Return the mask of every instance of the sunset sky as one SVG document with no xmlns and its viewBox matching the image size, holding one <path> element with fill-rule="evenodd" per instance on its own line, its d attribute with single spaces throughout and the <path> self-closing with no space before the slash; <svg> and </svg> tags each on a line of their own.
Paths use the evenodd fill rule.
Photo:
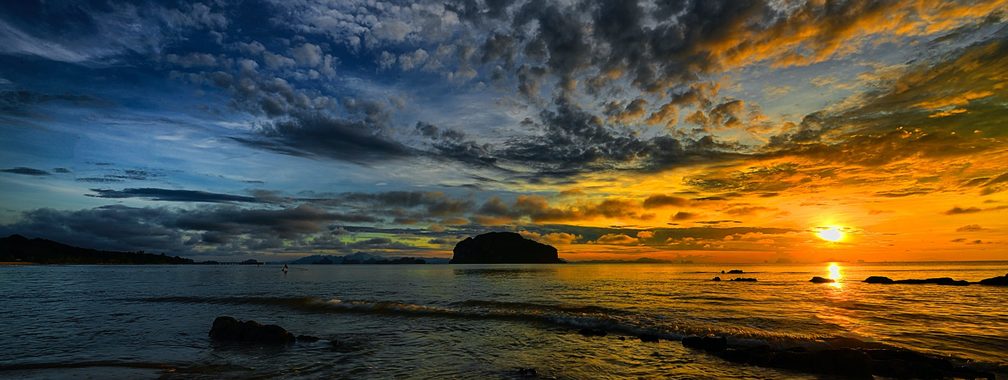
<svg viewBox="0 0 1008 380">
<path fill-rule="evenodd" d="M 0 1 L 0 233 L 42 237 L 84 247 L 161 252 L 201 259 L 284 259 L 318 253 L 448 257 L 458 239 L 489 231 L 514 231 L 555 246 L 567 260 L 657 258 L 723 262 L 939 260 L 1008 260 L 1008 1 L 792 1 L 782 0 L 530 1 L 470 0 L 419 2 L 286 0 L 225 2 Z"/>
</svg>

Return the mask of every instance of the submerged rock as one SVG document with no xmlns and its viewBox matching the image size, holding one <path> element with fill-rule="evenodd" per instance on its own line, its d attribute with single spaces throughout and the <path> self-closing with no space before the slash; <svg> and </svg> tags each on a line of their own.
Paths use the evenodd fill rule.
<svg viewBox="0 0 1008 380">
<path fill-rule="evenodd" d="M 212 339 L 220 341 L 278 345 L 294 343 L 296 339 L 294 335 L 281 327 L 276 325 L 262 325 L 253 320 L 241 321 L 229 316 L 220 316 L 215 319 L 209 334 Z"/>
<path fill-rule="evenodd" d="M 835 283 L 835 280 L 833 279 L 824 278 L 819 276 L 814 276 L 810 281 L 810 282 L 815 283 Z"/>
<path fill-rule="evenodd" d="M 311 343 L 316 342 L 320 340 L 320 338 L 314 336 L 306 335 L 299 335 L 296 337 L 296 341 L 298 342 Z"/>
<path fill-rule="evenodd" d="M 729 280 L 729 281 L 738 282 L 755 282 L 759 281 L 755 278 L 743 278 L 739 277 L 741 278 L 737 278 Z"/>
<path fill-rule="evenodd" d="M 979 284 L 983 285 L 996 286 L 1008 286 L 1008 274 L 1004 275 L 1006 276 L 1002 276 L 985 279 L 980 281 Z"/>
<path fill-rule="evenodd" d="M 510 263 L 565 263 L 558 256 L 558 252 L 555 247 L 527 239 L 516 233 L 508 232 L 490 232 L 473 237 L 469 237 L 457 243 L 453 250 L 453 256 L 449 263 L 454 264 L 487 264 Z"/>
<path fill-rule="evenodd" d="M 865 342 L 841 340 L 839 346 L 833 341 L 825 341 L 826 346 L 797 346 L 781 348 L 774 348 L 768 345 L 753 346 L 745 345 L 729 345 L 725 337 L 714 337 L 687 336 L 682 342 L 684 347 L 701 350 L 731 362 L 767 367 L 786 369 L 808 373 L 855 378 L 871 379 L 875 377 L 899 378 L 936 379 L 947 378 L 994 379 L 995 375 L 972 365 L 967 361 L 932 355 Z"/>
<path fill-rule="evenodd" d="M 518 368 L 517 370 L 517 374 L 522 377 L 538 377 L 538 373 L 536 369 L 534 368 Z"/>
<path fill-rule="evenodd" d="M 722 280 L 719 276 L 715 276 L 711 281 L 722 281 Z"/>
</svg>

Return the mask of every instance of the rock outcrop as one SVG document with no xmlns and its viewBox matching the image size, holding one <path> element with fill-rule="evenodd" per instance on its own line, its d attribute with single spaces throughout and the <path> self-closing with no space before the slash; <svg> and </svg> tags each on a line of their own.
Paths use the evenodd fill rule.
<svg viewBox="0 0 1008 380">
<path fill-rule="evenodd" d="M 814 276 L 810 281 L 810 282 L 815 283 L 835 283 L 835 280 L 821 277 L 819 276 Z"/>
<path fill-rule="evenodd" d="M 454 249 L 450 264 L 490 264 L 513 263 L 563 263 L 566 261 L 559 259 L 557 249 L 551 246 L 527 239 L 516 233 L 506 232 L 490 232 L 473 237 L 469 237 L 457 243 Z"/>
<path fill-rule="evenodd" d="M 1006 276 L 1002 276 L 990 278 L 979 281 L 979 284 L 983 285 L 996 286 L 1008 286 L 1008 274 L 1004 275 Z"/>
<path fill-rule="evenodd" d="M 870 276 L 862 282 L 876 284 L 932 284 L 939 285 L 962 286 L 969 285 L 969 282 L 964 280 L 957 280 L 947 277 L 923 279 L 914 279 L 892 280 L 891 278 L 880 276 Z"/>
<path fill-rule="evenodd" d="M 220 316 L 215 319 L 209 334 L 212 339 L 225 342 L 236 342 L 256 344 L 275 345 L 282 345 L 294 343 L 296 339 L 294 335 L 278 325 L 262 325 L 253 320 L 241 321 L 229 316 Z"/>
</svg>

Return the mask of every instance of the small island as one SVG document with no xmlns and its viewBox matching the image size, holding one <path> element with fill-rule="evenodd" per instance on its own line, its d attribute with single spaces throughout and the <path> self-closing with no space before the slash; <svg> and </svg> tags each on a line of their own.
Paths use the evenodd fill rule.
<svg viewBox="0 0 1008 380">
<path fill-rule="evenodd" d="M 141 251 L 131 252 L 106 251 L 76 247 L 41 238 L 29 239 L 20 235 L 12 235 L 5 238 L 0 239 L 0 262 L 17 263 L 52 264 L 127 264 L 131 265 L 142 264 L 194 264 L 193 260 L 176 256 L 168 256 L 164 254 L 149 254 Z"/>
<path fill-rule="evenodd" d="M 468 237 L 456 244 L 450 264 L 515 264 L 538 263 L 563 263 L 567 262 L 558 257 L 558 252 L 555 247 L 524 238 L 520 234 L 509 232 L 491 232 L 472 237 Z"/>
</svg>

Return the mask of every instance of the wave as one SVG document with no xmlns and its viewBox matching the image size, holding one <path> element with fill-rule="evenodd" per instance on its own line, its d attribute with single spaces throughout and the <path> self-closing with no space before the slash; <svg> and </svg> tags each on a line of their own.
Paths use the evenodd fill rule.
<svg viewBox="0 0 1008 380">
<path fill-rule="evenodd" d="M 314 313 L 369 314 L 402 317 L 430 317 L 475 320 L 497 320 L 522 323 L 532 323 L 554 328 L 569 329 L 601 329 L 610 333 L 634 336 L 646 336 L 668 340 L 679 340 L 688 335 L 722 335 L 739 344 L 765 344 L 773 346 L 783 346 L 821 341 L 834 337 L 829 335 L 792 333 L 766 330 L 742 326 L 728 326 L 698 320 L 686 320 L 663 315 L 648 315 L 626 310 L 587 305 L 567 305 L 479 300 L 468 300 L 450 303 L 446 305 L 427 305 L 395 301 L 326 299 L 311 297 L 183 297 L 142 298 L 138 301 L 153 302 L 236 305 L 257 305 L 274 306 Z"/>
</svg>

